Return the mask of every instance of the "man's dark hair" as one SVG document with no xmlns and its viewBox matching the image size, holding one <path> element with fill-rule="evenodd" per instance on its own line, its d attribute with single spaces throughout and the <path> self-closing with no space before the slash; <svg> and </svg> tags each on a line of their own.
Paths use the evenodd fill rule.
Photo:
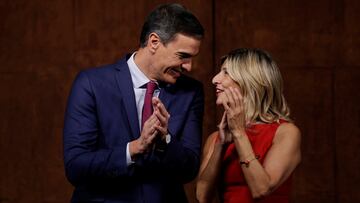
<svg viewBox="0 0 360 203">
<path fill-rule="evenodd" d="M 143 26 L 142 31 L 140 37 L 140 46 L 145 48 L 149 35 L 153 32 L 159 36 L 162 43 L 166 44 L 174 38 L 176 34 L 183 34 L 187 36 L 193 37 L 197 39 L 202 39 L 204 35 L 204 29 L 201 24 L 195 16 L 188 10 L 180 4 L 164 4 L 159 6 L 152 11 L 147 18 Z"/>
</svg>

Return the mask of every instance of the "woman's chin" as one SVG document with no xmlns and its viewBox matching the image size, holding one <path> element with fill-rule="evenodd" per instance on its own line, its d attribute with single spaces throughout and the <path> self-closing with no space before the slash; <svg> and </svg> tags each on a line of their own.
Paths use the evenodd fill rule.
<svg viewBox="0 0 360 203">
<path fill-rule="evenodd" d="M 222 104 L 222 100 L 219 98 L 217 98 L 216 103 L 217 106 L 221 106 Z"/>
</svg>

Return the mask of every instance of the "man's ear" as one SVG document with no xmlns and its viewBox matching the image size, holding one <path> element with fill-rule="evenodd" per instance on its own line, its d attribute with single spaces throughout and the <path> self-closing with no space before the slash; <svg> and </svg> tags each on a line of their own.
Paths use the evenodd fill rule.
<svg viewBox="0 0 360 203">
<path fill-rule="evenodd" d="M 155 53 L 156 49 L 157 50 L 161 43 L 160 37 L 155 33 L 153 32 L 154 33 L 150 33 L 147 46 L 148 46 L 148 47 L 151 52 L 151 53 Z"/>
</svg>

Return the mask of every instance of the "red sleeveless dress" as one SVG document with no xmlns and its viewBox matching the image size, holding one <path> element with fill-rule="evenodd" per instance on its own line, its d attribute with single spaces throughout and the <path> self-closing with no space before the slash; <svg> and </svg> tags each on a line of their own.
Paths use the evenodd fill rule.
<svg viewBox="0 0 360 203">
<path fill-rule="evenodd" d="M 222 202 L 227 203 L 251 203 L 255 202 L 266 203 L 289 203 L 289 198 L 291 186 L 291 177 L 280 186 L 277 190 L 273 192 L 269 195 L 263 198 L 254 200 L 248 187 L 240 165 L 239 160 L 234 143 L 229 144 L 223 157 L 222 174 L 222 181 L 223 185 L 220 189 L 220 193 L 222 198 Z M 263 163 L 265 157 L 272 144 L 273 139 L 276 131 L 280 124 L 285 122 L 281 120 L 280 123 L 275 122 L 270 124 L 256 124 L 251 127 L 246 131 L 249 139 L 253 148 L 255 154 L 260 155 L 259 163 Z"/>
</svg>

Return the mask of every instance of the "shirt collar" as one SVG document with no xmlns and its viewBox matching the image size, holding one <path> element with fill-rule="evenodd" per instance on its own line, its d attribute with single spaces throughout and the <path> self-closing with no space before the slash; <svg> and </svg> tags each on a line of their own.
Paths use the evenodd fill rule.
<svg viewBox="0 0 360 203">
<path fill-rule="evenodd" d="M 136 53 L 135 51 L 127 61 L 127 65 L 128 64 L 131 76 L 134 89 L 135 88 L 141 88 L 150 81 L 146 76 L 140 69 L 136 64 L 134 60 L 134 57 Z"/>
</svg>

